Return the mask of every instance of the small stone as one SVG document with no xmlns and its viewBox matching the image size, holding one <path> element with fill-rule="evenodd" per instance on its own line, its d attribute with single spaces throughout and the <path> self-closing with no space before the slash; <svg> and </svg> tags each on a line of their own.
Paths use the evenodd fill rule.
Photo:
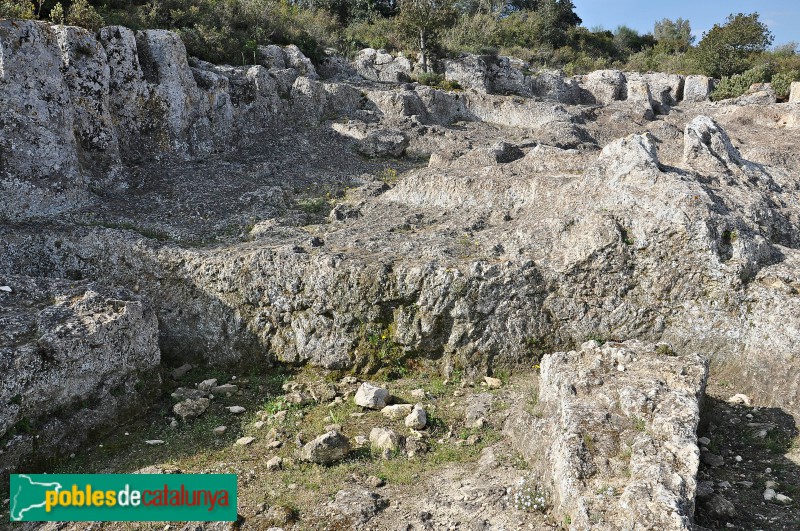
<svg viewBox="0 0 800 531">
<path fill-rule="evenodd" d="M 238 391 L 238 386 L 230 384 L 225 384 L 216 386 L 211 389 L 211 392 L 218 395 L 222 395 L 233 394 Z"/>
<path fill-rule="evenodd" d="M 358 435 L 354 437 L 355 444 L 360 447 L 363 446 L 369 442 L 369 440 L 366 436 L 362 435 Z"/>
<path fill-rule="evenodd" d="M 265 421 L 258 421 L 254 423 L 254 427 L 257 429 L 261 429 L 266 423 Z"/>
<path fill-rule="evenodd" d="M 698 444 L 702 445 L 703 446 L 709 446 L 711 442 L 711 441 L 709 438 L 705 437 L 702 437 L 698 438 Z"/>
<path fill-rule="evenodd" d="M 11 287 L 4 285 L 5 286 L 0 286 L 0 291 L 3 292 L 10 293 L 13 291 Z"/>
<path fill-rule="evenodd" d="M 617 367 L 617 371 L 620 372 L 625 372 L 626 368 L 623 364 L 619 364 Z"/>
<path fill-rule="evenodd" d="M 719 494 L 713 494 L 704 504 L 704 505 L 710 516 L 715 519 L 723 519 L 734 518 L 736 515 L 736 509 L 732 502 L 731 502 Z"/>
<path fill-rule="evenodd" d="M 489 389 L 498 389 L 502 387 L 502 380 L 495 378 L 487 376 L 485 378 L 484 376 L 484 381 Z"/>
<path fill-rule="evenodd" d="M 300 458 L 305 461 L 308 461 L 320 464 L 331 464 L 345 458 L 350 450 L 350 444 L 348 438 L 336 431 L 330 431 L 316 438 L 303 446 L 300 452 Z"/>
<path fill-rule="evenodd" d="M 406 417 L 404 421 L 405 426 L 414 430 L 420 430 L 424 429 L 427 423 L 427 415 L 425 410 L 421 404 L 416 404 L 411 411 Z"/>
<path fill-rule="evenodd" d="M 379 488 L 384 486 L 386 482 L 382 479 L 376 476 L 370 476 L 366 481 L 367 485 L 373 488 Z"/>
<path fill-rule="evenodd" d="M 390 453 L 399 450 L 402 444 L 401 438 L 397 433 L 390 429 L 375 427 L 370 432 L 369 440 L 373 448 L 380 450 L 385 453 L 388 452 Z"/>
<path fill-rule="evenodd" d="M 757 433 L 757 437 L 761 438 L 762 439 L 766 438 L 768 434 L 768 432 L 766 429 L 762 429 Z"/>
<path fill-rule="evenodd" d="M 181 378 L 193 368 L 193 366 L 187 363 L 175 369 L 171 373 L 171 377 L 176 380 Z"/>
<path fill-rule="evenodd" d="M 771 501 L 775 499 L 777 494 L 774 489 L 768 488 L 766 489 L 765 489 L 763 493 L 763 497 L 765 501 Z"/>
<path fill-rule="evenodd" d="M 217 379 L 207 379 L 197 384 L 197 387 L 200 391 L 208 393 L 217 385 Z"/>
<path fill-rule="evenodd" d="M 749 407 L 751 405 L 751 401 L 749 397 L 744 394 L 735 394 L 727 400 L 729 404 L 740 405 L 744 405 Z"/>
<path fill-rule="evenodd" d="M 736 484 L 746 488 L 752 488 L 754 484 L 752 481 L 740 481 Z"/>
<path fill-rule="evenodd" d="M 170 422 L 170 428 L 174 429 L 178 427 L 178 423 L 176 419 L 172 419 Z"/>
<path fill-rule="evenodd" d="M 225 434 L 227 430 L 227 426 L 222 425 L 215 428 L 214 427 L 213 433 L 217 436 L 221 436 Z"/>
<path fill-rule="evenodd" d="M 266 464 L 267 470 L 273 471 L 281 469 L 283 464 L 283 459 L 279 456 L 275 456 L 268 460 Z"/>
<path fill-rule="evenodd" d="M 473 446 L 481 441 L 481 439 L 480 435 L 476 434 L 471 434 L 466 440 L 464 444 L 468 446 Z"/>
<path fill-rule="evenodd" d="M 278 448 L 282 446 L 282 441 L 277 440 L 273 440 L 266 445 L 270 449 L 274 449 Z"/>
<path fill-rule="evenodd" d="M 240 406 L 231 406 L 225 408 L 231 413 L 237 415 L 244 413 L 246 410 L 244 407 Z"/>
<path fill-rule="evenodd" d="M 697 483 L 696 494 L 697 499 L 701 500 L 710 498 L 714 492 L 714 486 L 712 481 L 700 481 Z"/>
<path fill-rule="evenodd" d="M 780 493 L 779 493 L 775 495 L 775 501 L 776 501 L 782 504 L 789 504 L 793 502 L 792 498 Z"/>
<path fill-rule="evenodd" d="M 146 439 L 145 444 L 153 446 L 158 445 L 162 445 L 166 442 L 165 441 L 158 439 L 154 439 L 156 440 L 147 440 Z"/>
<path fill-rule="evenodd" d="M 470 425 L 471 428 L 482 429 L 484 429 L 487 425 L 488 427 L 488 421 L 485 417 L 481 417 L 476 420 Z"/>
<path fill-rule="evenodd" d="M 770 489 L 774 489 L 778 488 L 779 484 L 778 482 L 772 480 L 768 480 L 765 484 L 765 488 Z"/>
<path fill-rule="evenodd" d="M 419 388 L 420 389 L 415 389 L 411 391 L 411 396 L 414 398 L 419 399 L 423 399 L 426 397 L 426 393 L 423 389 Z"/>
<path fill-rule="evenodd" d="M 385 407 L 389 394 L 388 390 L 374 385 L 367 382 L 362 383 L 357 392 L 354 399 L 356 404 L 362 407 L 373 409 L 381 409 Z"/>
<path fill-rule="evenodd" d="M 772 469 L 768 467 L 763 471 L 767 474 L 771 474 L 772 473 Z"/>
<path fill-rule="evenodd" d="M 702 453 L 701 459 L 705 464 L 711 467 L 718 467 L 723 465 L 724 461 L 723 457 L 713 453 L 709 452 Z"/>
<path fill-rule="evenodd" d="M 398 404 L 394 405 L 389 405 L 384 407 L 381 411 L 382 414 L 388 418 L 393 419 L 398 419 L 403 418 L 410 414 L 415 407 L 411 404 Z"/>
<path fill-rule="evenodd" d="M 235 444 L 241 446 L 245 446 L 250 444 L 255 441 L 255 437 L 251 437 L 247 436 L 249 437 L 243 437 L 236 440 Z"/>
<path fill-rule="evenodd" d="M 191 399 L 188 399 L 178 403 L 173 408 L 174 413 L 180 417 L 184 422 L 197 417 L 206 411 L 210 404 L 209 398 L 200 398 L 195 400 Z"/>
<path fill-rule="evenodd" d="M 738 462 L 742 462 L 743 458 L 739 455 L 738 455 L 736 456 L 735 457 L 735 461 Z"/>
</svg>

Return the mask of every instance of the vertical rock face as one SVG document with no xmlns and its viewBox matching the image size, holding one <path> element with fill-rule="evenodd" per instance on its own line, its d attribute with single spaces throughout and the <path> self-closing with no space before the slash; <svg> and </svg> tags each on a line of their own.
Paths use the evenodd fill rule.
<svg viewBox="0 0 800 531">
<path fill-rule="evenodd" d="M 696 75 L 691 75 L 686 77 L 684 88 L 684 100 L 690 102 L 698 102 L 707 101 L 714 87 L 714 80 L 706 76 Z"/>
<path fill-rule="evenodd" d="M 356 73 L 365 79 L 381 82 L 391 82 L 395 83 L 400 82 L 411 81 L 412 65 L 410 60 L 401 54 L 395 57 L 384 50 L 377 50 L 370 48 L 360 51 L 353 63 L 353 67 Z"/>
<path fill-rule="evenodd" d="M 57 25 L 54 29 L 62 54 L 62 73 L 69 93 L 73 111 L 73 129 L 78 148 L 78 154 L 82 166 L 101 178 L 120 157 L 118 141 L 109 106 L 110 70 L 105 50 L 92 33 L 82 28 Z"/>
<path fill-rule="evenodd" d="M 3 278 L 14 287 L 12 293 L 0 293 L 0 371 L 4 376 L 0 385 L 0 439 L 4 456 L 0 461 L 0 476 L 23 464 L 72 452 L 95 430 L 109 427 L 119 423 L 125 415 L 140 412 L 142 400 L 159 387 L 158 368 L 160 361 L 156 315 L 148 306 L 124 290 L 111 290 L 91 284 L 80 284 L 16 276 Z"/>
<path fill-rule="evenodd" d="M 153 86 L 154 91 L 164 108 L 166 126 L 170 139 L 170 150 L 180 155 L 188 155 L 190 151 L 190 139 L 193 133 L 194 122 L 197 116 L 198 92 L 197 87 L 188 64 L 184 45 L 175 34 L 164 30 L 147 30 L 136 33 L 136 42 L 139 60 L 144 80 Z"/>
<path fill-rule="evenodd" d="M 604 105 L 610 104 L 611 102 L 625 99 L 626 91 L 626 80 L 624 74 L 617 70 L 599 70 L 584 76 L 581 86 L 588 92 L 590 97 L 588 103 L 594 103 Z"/>
<path fill-rule="evenodd" d="M 800 103 L 800 82 L 792 82 L 790 88 L 789 103 Z"/>
<path fill-rule="evenodd" d="M 689 530 L 692 526 L 699 452 L 695 435 L 699 420 L 699 407 L 707 376 L 707 362 L 697 355 L 675 356 L 667 345 L 646 345 L 634 341 L 600 345 L 590 340 L 577 351 L 546 355 L 541 364 L 541 377 L 536 416 L 526 411 L 513 412 L 504 428 L 518 450 L 537 466 L 552 494 L 552 500 L 558 520 L 568 519 L 573 530 L 606 530 L 629 529 L 632 521 L 642 529 Z"/>
<path fill-rule="evenodd" d="M 30 213 L 38 214 L 55 213 L 67 207 L 69 202 L 81 200 L 79 196 L 66 197 L 62 192 L 82 180 L 78 159 L 77 143 L 73 133 L 74 113 L 69 90 L 61 71 L 62 54 L 57 37 L 48 25 L 32 21 L 1 20 L 0 25 L 0 105 L 2 109 L 0 136 L 0 191 L 4 196 L 4 201 L 0 202 L 0 215 L 12 216 Z"/>
</svg>

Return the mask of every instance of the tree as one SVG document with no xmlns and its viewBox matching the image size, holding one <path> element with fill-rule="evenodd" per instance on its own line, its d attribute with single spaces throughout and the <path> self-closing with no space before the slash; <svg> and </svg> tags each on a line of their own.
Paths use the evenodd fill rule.
<svg viewBox="0 0 800 531">
<path fill-rule="evenodd" d="M 755 13 L 747 15 L 741 13 L 736 15 L 729 15 L 724 26 L 716 25 L 710 30 L 704 34 L 695 51 L 695 55 L 698 68 L 705 74 L 714 77 L 730 76 L 744 72 L 752 65 L 752 59 L 754 55 L 765 51 L 773 42 L 773 37 L 766 25 L 759 20 L 759 14 Z"/>
<path fill-rule="evenodd" d="M 70 7 L 67 13 L 66 19 L 67 23 L 71 25 L 84 27 L 92 31 L 97 31 L 104 25 L 104 21 L 94 7 L 89 4 L 87 0 L 75 0 Z"/>
<path fill-rule="evenodd" d="M 0 0 L 0 17 L 30 19 L 35 17 L 35 7 L 32 2 L 25 0 Z"/>
<path fill-rule="evenodd" d="M 428 57 L 431 48 L 443 30 L 449 27 L 455 22 L 457 15 L 452 0 L 401 0 L 398 21 L 401 27 L 412 39 L 420 52 L 423 72 L 428 72 Z"/>
<path fill-rule="evenodd" d="M 653 35 L 656 41 L 658 41 L 662 48 L 669 53 L 686 52 L 694 42 L 695 38 L 692 34 L 691 28 L 689 20 L 680 18 L 673 20 L 665 18 L 655 23 Z"/>
<path fill-rule="evenodd" d="M 653 47 L 655 43 L 653 36 L 649 34 L 641 35 L 634 29 L 623 25 L 618 27 L 614 33 L 614 44 L 619 53 L 623 56 L 627 56 L 640 51 L 646 47 Z"/>
</svg>

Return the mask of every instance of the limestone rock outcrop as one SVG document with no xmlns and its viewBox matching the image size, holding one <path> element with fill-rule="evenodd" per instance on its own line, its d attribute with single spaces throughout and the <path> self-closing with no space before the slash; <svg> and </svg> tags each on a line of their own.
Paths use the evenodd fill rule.
<svg viewBox="0 0 800 531">
<path fill-rule="evenodd" d="M 707 361 L 696 355 L 676 356 L 668 346 L 633 342 L 600 344 L 590 340 L 578 350 L 545 355 L 542 364 L 536 417 L 524 409 L 511 414 L 504 429 L 520 452 L 536 467 L 544 484 L 551 492 L 555 515 L 559 521 L 570 521 L 569 529 L 617 530 L 626 528 L 632 520 L 644 529 L 691 530 L 694 513 L 694 496 L 700 455 L 696 435 L 708 369 Z"/>
<path fill-rule="evenodd" d="M 160 388 L 158 330 L 155 314 L 147 304 L 126 290 L 104 288 L 93 283 L 61 281 L 21 276 L 4 276 L 2 281 L 14 291 L 0 294 L 0 372 L 4 375 L 0 384 L 0 439 L 1 443 L 0 476 L 24 466 L 74 452 L 92 433 L 113 427 L 141 412 L 142 404 L 151 401 Z"/>
</svg>

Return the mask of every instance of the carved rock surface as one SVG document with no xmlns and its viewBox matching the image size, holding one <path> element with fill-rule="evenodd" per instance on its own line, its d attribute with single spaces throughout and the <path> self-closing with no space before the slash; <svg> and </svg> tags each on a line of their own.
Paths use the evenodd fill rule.
<svg viewBox="0 0 800 531">
<path fill-rule="evenodd" d="M 601 345 L 591 340 L 576 351 L 546 355 L 542 361 L 538 405 L 540 419 L 523 410 L 511 415 L 504 428 L 519 451 L 538 467 L 552 491 L 554 508 L 559 520 L 569 518 L 574 529 L 621 530 L 633 520 L 644 529 L 693 530 L 694 497 L 699 459 L 696 432 L 700 416 L 700 401 L 704 392 L 708 369 L 706 360 L 696 355 L 675 356 L 667 346 L 647 345 L 633 341 Z"/>
</svg>

